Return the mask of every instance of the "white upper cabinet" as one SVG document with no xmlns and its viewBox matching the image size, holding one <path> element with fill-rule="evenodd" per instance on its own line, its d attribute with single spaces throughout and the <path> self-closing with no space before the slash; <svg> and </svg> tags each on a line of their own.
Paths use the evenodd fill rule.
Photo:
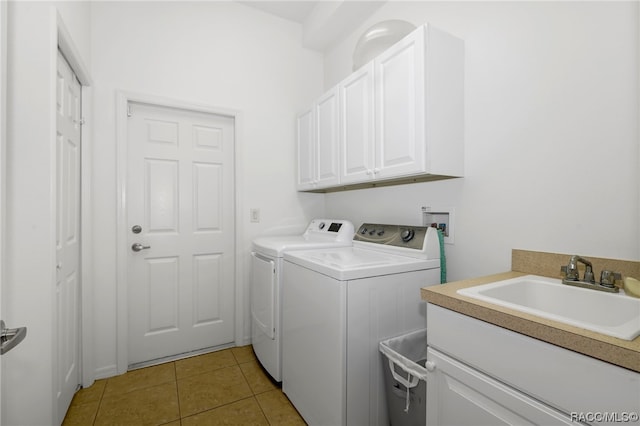
<svg viewBox="0 0 640 426">
<path fill-rule="evenodd" d="M 298 161 L 297 186 L 298 190 L 307 190 L 314 189 L 315 171 L 315 154 L 316 144 L 314 138 L 314 107 L 299 115 L 297 119 L 297 147 Z"/>
<path fill-rule="evenodd" d="M 376 159 L 375 178 L 387 178 L 426 172 L 425 161 L 425 82 L 425 28 L 420 27 L 387 50 L 374 60 L 375 74 L 375 98 L 376 122 L 375 147 Z"/>
<path fill-rule="evenodd" d="M 338 94 L 337 89 L 332 89 L 318 100 L 315 111 L 316 123 L 317 156 L 316 165 L 317 169 L 316 184 L 317 188 L 322 188 L 339 184 L 339 144 L 338 133 L 339 129 L 338 100 Z"/>
<path fill-rule="evenodd" d="M 351 185 L 373 184 L 378 182 L 432 180 L 464 176 L 464 44 L 461 40 L 428 25 L 420 27 L 348 77 L 321 98 L 314 106 L 316 126 L 323 126 L 316 131 L 316 147 L 315 172 L 307 171 L 309 160 L 300 149 L 301 159 L 298 190 L 347 188 Z M 310 173 L 315 175 L 313 185 L 302 180 Z"/>
<path fill-rule="evenodd" d="M 338 110 L 338 96 L 336 88 L 321 97 L 310 109 L 299 115 L 297 120 L 298 158 L 298 176 L 297 189 L 302 191 L 309 190 L 322 189 L 339 184 L 339 154 L 338 125 L 339 121 Z"/>
<path fill-rule="evenodd" d="M 343 184 L 359 183 L 373 178 L 375 165 L 374 131 L 374 71 L 372 61 L 358 70 L 338 85 L 340 104 L 340 135 L 341 169 L 340 177 Z"/>
</svg>

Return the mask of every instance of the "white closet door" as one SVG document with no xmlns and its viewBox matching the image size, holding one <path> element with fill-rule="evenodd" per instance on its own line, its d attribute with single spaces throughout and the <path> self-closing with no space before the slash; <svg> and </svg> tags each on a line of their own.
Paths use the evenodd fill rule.
<svg viewBox="0 0 640 426">
<path fill-rule="evenodd" d="M 81 86 L 64 57 L 58 51 L 57 78 L 56 126 L 57 162 L 56 206 L 57 212 L 56 235 L 56 307 L 57 323 L 56 332 L 57 362 L 55 387 L 59 421 L 62 421 L 80 381 L 79 358 L 79 324 L 80 300 L 80 180 L 81 150 Z"/>
</svg>

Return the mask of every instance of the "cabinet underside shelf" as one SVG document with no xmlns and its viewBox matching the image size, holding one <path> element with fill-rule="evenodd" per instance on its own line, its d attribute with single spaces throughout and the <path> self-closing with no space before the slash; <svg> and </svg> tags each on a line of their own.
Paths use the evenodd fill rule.
<svg viewBox="0 0 640 426">
<path fill-rule="evenodd" d="M 362 189 L 380 187 L 396 185 L 427 182 L 450 179 L 461 178 L 458 176 L 450 176 L 440 175 L 426 174 L 424 175 L 395 178 L 382 181 L 376 181 L 352 184 L 340 185 L 339 186 L 316 189 L 310 189 L 298 192 L 325 193 Z"/>
</svg>

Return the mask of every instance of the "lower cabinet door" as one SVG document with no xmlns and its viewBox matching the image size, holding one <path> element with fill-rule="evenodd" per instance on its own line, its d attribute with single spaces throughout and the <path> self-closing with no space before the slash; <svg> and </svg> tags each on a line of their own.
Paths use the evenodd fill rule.
<svg viewBox="0 0 640 426">
<path fill-rule="evenodd" d="M 439 426 L 452 425 L 494 426 L 499 425 L 563 425 L 580 424 L 571 421 L 570 417 L 464 364 L 429 347 L 427 358 L 435 367 L 430 373 L 427 382 L 427 425 Z"/>
</svg>

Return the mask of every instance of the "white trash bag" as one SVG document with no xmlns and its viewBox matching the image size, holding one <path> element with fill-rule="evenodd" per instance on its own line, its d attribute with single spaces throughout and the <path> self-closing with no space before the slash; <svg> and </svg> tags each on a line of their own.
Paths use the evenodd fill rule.
<svg viewBox="0 0 640 426">
<path fill-rule="evenodd" d="M 388 339 L 380 342 L 379 349 L 383 355 L 383 365 L 385 369 L 385 381 L 389 415 L 391 425 L 404 425 L 417 424 L 424 425 L 426 420 L 426 391 L 427 369 L 423 366 L 426 361 L 427 351 L 426 328 Z M 398 398 L 400 392 L 404 392 L 404 410 L 399 404 Z M 411 400 L 413 400 L 416 406 L 412 407 Z"/>
</svg>

